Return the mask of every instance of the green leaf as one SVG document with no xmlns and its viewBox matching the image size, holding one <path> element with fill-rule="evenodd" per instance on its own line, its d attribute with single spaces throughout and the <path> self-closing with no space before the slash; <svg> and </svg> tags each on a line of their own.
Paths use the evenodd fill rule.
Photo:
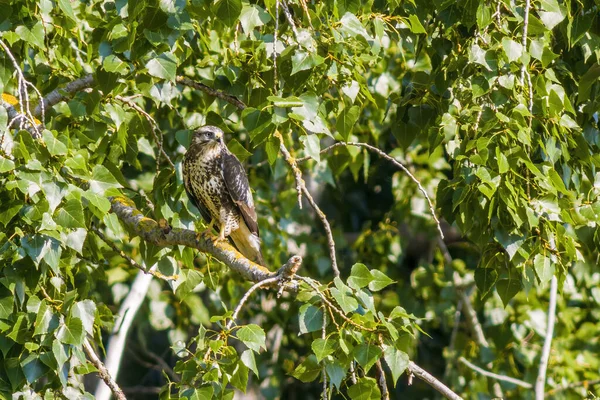
<svg viewBox="0 0 600 400">
<path fill-rule="evenodd" d="M 409 17 L 409 23 L 411 31 L 415 34 L 419 34 L 426 33 L 425 29 L 421 23 L 417 15 L 411 14 Z"/>
<path fill-rule="evenodd" d="M 319 362 L 326 357 L 331 354 L 336 350 L 337 344 L 337 340 L 329 338 L 324 339 L 319 338 L 312 341 L 311 347 L 316 357 L 317 362 Z"/>
<path fill-rule="evenodd" d="M 337 118 L 336 123 L 336 128 L 342 137 L 344 141 L 347 141 L 359 117 L 360 113 L 360 108 L 356 105 L 346 109 L 346 108 L 342 110 Z"/>
<path fill-rule="evenodd" d="M 301 71 L 307 70 L 319 65 L 324 62 L 324 58 L 315 53 L 311 53 L 298 49 L 297 49 L 291 59 L 292 61 L 292 69 L 291 76 Z"/>
<path fill-rule="evenodd" d="M 74 345 L 77 346 L 82 346 L 85 335 L 85 332 L 82 321 L 78 318 L 69 318 L 66 323 L 62 324 L 58 330 L 56 335 L 57 339 L 61 341 L 61 343 Z"/>
<path fill-rule="evenodd" d="M 129 65 L 121 60 L 117 55 L 111 54 L 104 58 L 102 62 L 103 69 L 107 72 L 112 73 L 117 73 L 121 75 L 127 75 L 130 71 Z"/>
<path fill-rule="evenodd" d="M 345 313 L 347 314 L 355 311 L 358 307 L 358 301 L 354 297 L 352 291 L 347 286 L 342 284 L 339 286 L 344 286 L 340 288 L 331 288 L 330 291 L 332 295 Z M 338 277 L 334 278 L 341 283 L 341 281 Z"/>
<path fill-rule="evenodd" d="M 339 390 L 341 385 L 341 383 L 344 378 L 346 374 L 346 369 L 344 368 L 344 364 L 338 361 L 334 361 L 333 363 L 327 363 L 325 367 L 326 371 L 328 377 L 330 382 Z"/>
<path fill-rule="evenodd" d="M 408 366 L 409 362 L 409 358 L 406 353 L 391 346 L 387 346 L 384 351 L 384 358 L 389 368 L 392 373 L 393 381 L 393 386 L 395 387 L 398 379 L 401 376 Z"/>
<path fill-rule="evenodd" d="M 9 296 L 0 299 L 0 319 L 8 319 L 13 313 L 13 305 L 15 300 L 15 296 Z"/>
<path fill-rule="evenodd" d="M 258 353 L 261 347 L 266 349 L 265 342 L 266 336 L 262 328 L 255 324 L 252 324 L 241 327 L 236 333 L 237 338 L 243 342 L 247 347 L 253 350 Z"/>
<path fill-rule="evenodd" d="M 285 108 L 290 107 L 299 107 L 303 106 L 303 103 L 301 99 L 295 96 L 291 96 L 283 98 L 278 96 L 270 96 L 266 98 L 272 102 L 275 107 Z"/>
<path fill-rule="evenodd" d="M 242 113 L 242 120 L 245 127 L 248 131 L 252 140 L 255 144 L 259 144 L 267 138 L 271 131 L 273 126 L 271 122 L 272 114 L 267 111 L 259 110 L 248 106 Z"/>
<path fill-rule="evenodd" d="M 0 156 L 0 173 L 5 173 L 14 170 L 15 166 L 15 164 L 13 161 Z"/>
<path fill-rule="evenodd" d="M 592 85 L 597 82 L 600 77 L 600 64 L 596 63 L 590 67 L 580 79 L 578 87 L 579 91 L 578 98 L 578 103 L 582 103 L 590 99 Z"/>
<path fill-rule="evenodd" d="M 227 27 L 233 27 L 237 21 L 241 13 L 242 9 L 242 5 L 241 0 L 219 0 L 213 7 L 213 11 L 216 15 L 219 21 L 223 22 Z"/>
<path fill-rule="evenodd" d="M 45 45 L 44 41 L 45 33 L 43 25 L 41 21 L 37 23 L 30 29 L 23 25 L 16 27 L 15 31 L 21 39 L 30 44 L 39 47 L 40 49 L 44 49 Z"/>
<path fill-rule="evenodd" d="M 315 380 L 320 374 L 322 369 L 320 364 L 317 361 L 315 356 L 311 354 L 311 355 L 307 358 L 295 368 L 291 375 L 297 379 L 305 383 L 311 382 Z"/>
<path fill-rule="evenodd" d="M 309 134 L 300 137 L 300 141 L 303 143 L 306 155 L 312 158 L 319 163 L 320 161 L 320 142 L 319 137 L 315 134 Z"/>
<path fill-rule="evenodd" d="M 35 382 L 48 371 L 48 367 L 43 364 L 37 354 L 33 353 L 21 361 L 21 366 L 24 374 L 28 382 L 32 384 Z"/>
<path fill-rule="evenodd" d="M 507 37 L 502 39 L 502 45 L 509 62 L 513 62 L 519 60 L 523 52 L 523 46 L 519 43 Z"/>
<path fill-rule="evenodd" d="M 354 348 L 353 353 L 354 357 L 358 363 L 362 366 L 366 374 L 370 369 L 379 359 L 382 355 L 382 350 L 377 346 L 372 344 L 364 343 Z"/>
<path fill-rule="evenodd" d="M 476 284 L 481 293 L 481 297 L 485 297 L 494 286 L 498 279 L 498 271 L 494 268 L 477 268 L 475 271 L 474 276 Z"/>
<path fill-rule="evenodd" d="M 86 223 L 81 202 L 75 199 L 71 199 L 62 207 L 58 209 L 58 212 L 55 218 L 56 223 L 66 228 L 86 228 Z"/>
<path fill-rule="evenodd" d="M 66 155 L 68 151 L 67 146 L 63 143 L 55 138 L 53 134 L 48 129 L 43 129 L 42 136 L 47 148 L 51 155 L 55 156 L 60 155 Z"/>
<path fill-rule="evenodd" d="M 116 188 L 121 188 L 122 186 L 116 179 L 112 173 L 108 169 L 102 165 L 95 165 L 92 174 L 92 178 L 89 182 L 90 186 L 90 190 L 97 194 L 102 196 L 107 189 Z"/>
<path fill-rule="evenodd" d="M 149 74 L 155 77 L 167 80 L 174 81 L 176 76 L 177 64 L 177 58 L 171 53 L 167 53 L 165 52 L 157 57 L 153 58 L 145 65 L 148 70 Z"/>
<path fill-rule="evenodd" d="M 230 151 L 242 162 L 252 155 L 237 139 L 232 139 L 228 144 L 227 146 Z"/>
<path fill-rule="evenodd" d="M 23 237 L 21 241 L 21 246 L 25 251 L 28 256 L 33 260 L 36 266 L 38 265 L 48 251 L 50 244 L 50 239 L 48 236 L 35 234 L 37 235 Z"/>
<path fill-rule="evenodd" d="M 535 271 L 542 285 L 546 283 L 551 280 L 555 273 L 555 267 L 550 258 L 540 254 L 537 254 L 534 258 L 534 263 L 533 263 Z"/>
<path fill-rule="evenodd" d="M 371 291 L 378 291 L 395 282 L 382 272 L 378 270 L 370 270 L 373 280 L 367 285 Z"/>
<path fill-rule="evenodd" d="M 76 302 L 73 306 L 71 310 L 72 316 L 79 318 L 82 322 L 84 328 L 89 335 L 93 335 L 94 331 L 94 323 L 96 312 L 96 305 L 91 299 L 87 299 L 82 301 Z"/>
<path fill-rule="evenodd" d="M 507 306 L 509 301 L 520 291 L 522 286 L 520 279 L 510 278 L 508 279 L 502 279 L 498 280 L 496 284 L 496 288 L 502 300 L 505 307 Z"/>
<path fill-rule="evenodd" d="M 212 386 L 204 386 L 202 387 L 193 389 L 193 392 L 189 397 L 190 400 L 210 400 L 214 399 L 214 390 Z"/>
<path fill-rule="evenodd" d="M 256 27 L 261 26 L 269 22 L 271 19 L 270 15 L 262 8 L 260 6 L 252 4 L 243 4 L 243 6 L 240 17 L 240 21 L 243 30 L 246 35 L 249 35 Z"/>
<path fill-rule="evenodd" d="M 255 359 L 254 353 L 250 350 L 245 350 L 242 354 L 240 358 L 246 367 L 253 371 L 257 378 L 259 378 L 259 374 Z"/>
<path fill-rule="evenodd" d="M 540 19 L 547 28 L 551 30 L 557 25 L 562 22 L 566 15 L 562 10 L 563 9 L 558 9 L 558 11 L 549 12 L 541 11 L 538 12 Z"/>
<path fill-rule="evenodd" d="M 341 26 L 340 31 L 351 37 L 360 36 L 364 37 L 366 41 L 372 39 L 367 31 L 355 15 L 347 11 L 343 16 L 340 21 Z"/>
<path fill-rule="evenodd" d="M 79 22 L 74 13 L 71 4 L 70 0 L 58 0 L 58 5 L 62 12 L 69 18 L 76 23 Z"/>
<path fill-rule="evenodd" d="M 374 278 L 370 271 L 363 263 L 357 263 L 352 266 L 351 270 L 351 274 L 348 280 L 348 285 L 354 289 L 359 289 L 364 287 L 371 283 Z"/>
<path fill-rule="evenodd" d="M 376 382 L 375 379 L 367 377 L 361 377 L 355 385 L 351 386 L 348 390 L 348 394 L 351 400 L 377 400 L 381 399 L 381 394 Z"/>
<path fill-rule="evenodd" d="M 299 323 L 300 333 L 307 333 L 317 331 L 321 329 L 323 320 L 322 310 L 309 304 L 305 304 L 300 307 L 299 314 Z"/>
</svg>

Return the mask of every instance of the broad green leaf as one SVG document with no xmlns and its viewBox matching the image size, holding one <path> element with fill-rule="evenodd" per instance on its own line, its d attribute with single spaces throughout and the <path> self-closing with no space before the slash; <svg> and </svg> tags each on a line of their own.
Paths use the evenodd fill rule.
<svg viewBox="0 0 600 400">
<path fill-rule="evenodd" d="M 394 388 L 399 378 L 407 368 L 409 363 L 409 358 L 406 353 L 391 346 L 387 346 L 384 351 L 384 358 L 389 368 L 392 373 L 393 381 Z"/>
<path fill-rule="evenodd" d="M 409 23 L 411 31 L 415 34 L 419 34 L 426 33 L 425 29 L 421 23 L 417 15 L 413 14 L 412 13 L 409 17 Z"/>
<path fill-rule="evenodd" d="M 157 57 L 153 58 L 146 64 L 149 74 L 155 77 L 167 80 L 174 81 L 176 76 L 177 63 L 177 59 L 174 54 L 168 53 L 163 53 Z"/>
<path fill-rule="evenodd" d="M 368 286 L 371 291 L 378 291 L 395 282 L 382 272 L 378 270 L 370 270 L 373 280 L 369 282 Z"/>
<path fill-rule="evenodd" d="M 58 5 L 62 12 L 70 19 L 75 22 L 79 22 L 74 13 L 70 0 L 58 0 Z M 78 4 L 80 3 L 75 3 Z"/>
<path fill-rule="evenodd" d="M 237 338 L 245 344 L 249 348 L 253 350 L 258 353 L 261 347 L 265 349 L 265 341 L 266 337 L 263 329 L 258 326 L 259 325 L 252 324 L 241 327 L 236 333 Z"/>
<path fill-rule="evenodd" d="M 15 167 L 15 163 L 13 161 L 0 156 L 0 173 L 4 173 L 12 171 Z"/>
<path fill-rule="evenodd" d="M 17 27 L 15 31 L 21 39 L 30 44 L 38 47 L 41 49 L 45 48 L 44 38 L 45 36 L 45 31 L 43 25 L 41 21 L 39 21 L 30 29 L 27 27 L 22 25 Z"/>
<path fill-rule="evenodd" d="M 357 36 L 362 36 L 366 41 L 372 39 L 367 31 L 356 16 L 350 12 L 346 12 L 343 16 L 340 21 L 341 26 L 340 31 L 345 34 L 352 37 Z"/>
<path fill-rule="evenodd" d="M 0 319 L 8 319 L 13 313 L 13 305 L 15 300 L 14 296 L 9 296 L 0 299 Z"/>
<path fill-rule="evenodd" d="M 68 151 L 67 146 L 56 138 L 54 136 L 49 130 L 45 129 L 42 133 L 42 136 L 47 148 L 51 155 L 55 156 L 60 155 L 66 155 Z"/>
<path fill-rule="evenodd" d="M 481 293 L 481 297 L 485 297 L 494 286 L 498 279 L 498 271 L 494 268 L 476 268 L 474 275 L 475 281 L 478 288 Z"/>
<path fill-rule="evenodd" d="M 43 235 L 37 235 L 23 237 L 21 241 L 21 246 L 25 251 L 28 256 L 33 260 L 36 266 L 38 265 L 48 251 L 50 246 L 50 237 Z"/>
<path fill-rule="evenodd" d="M 382 352 L 380 348 L 376 345 L 371 344 L 367 343 L 363 343 L 353 349 L 353 355 L 357 362 L 362 366 L 366 374 L 370 369 L 382 356 Z"/>
<path fill-rule="evenodd" d="M 297 379 L 305 383 L 311 382 L 315 380 L 321 373 L 322 369 L 321 365 L 318 363 L 315 356 L 311 354 L 311 355 L 307 358 L 295 368 L 291 375 Z"/>
<path fill-rule="evenodd" d="M 291 76 L 301 71 L 307 70 L 319 65 L 324 62 L 324 58 L 316 54 L 297 49 L 292 57 L 292 69 Z"/>
<path fill-rule="evenodd" d="M 334 361 L 334 362 L 326 364 L 325 369 L 330 382 L 339 390 L 341 386 L 342 381 L 346 374 L 345 364 L 338 361 Z"/>
<path fill-rule="evenodd" d="M 523 53 L 523 46 L 519 43 L 509 38 L 506 37 L 502 39 L 502 45 L 505 53 L 510 63 L 511 62 L 518 61 Z"/>
<path fill-rule="evenodd" d="M 248 349 L 243 352 L 240 358 L 246 367 L 253 371 L 257 378 L 259 378 L 259 374 L 255 359 L 255 357 L 253 351 Z"/>
<path fill-rule="evenodd" d="M 349 108 L 342 110 L 337 118 L 336 123 L 336 128 L 342 137 L 344 141 L 347 141 L 359 117 L 360 113 L 360 108 L 357 106 L 353 106 Z"/>
<path fill-rule="evenodd" d="M 216 15 L 219 21 L 225 24 L 226 26 L 231 27 L 236 23 L 241 13 L 242 9 L 242 5 L 241 0 L 218 0 L 213 7 L 213 11 Z"/>
<path fill-rule="evenodd" d="M 354 289 L 359 289 L 364 287 L 368 285 L 374 278 L 370 271 L 363 263 L 357 263 L 352 266 L 350 278 L 349 276 L 348 281 L 348 285 Z"/>
<path fill-rule="evenodd" d="M 252 153 L 247 150 L 246 149 L 238 140 L 234 139 L 232 139 L 228 144 L 227 146 L 230 151 L 242 162 L 252 155 Z"/>
<path fill-rule="evenodd" d="M 69 318 L 66 323 L 62 324 L 59 328 L 56 335 L 57 338 L 61 343 L 74 345 L 77 346 L 81 346 L 83 342 L 85 335 L 85 331 L 83 327 L 82 321 L 78 318 Z"/>
<path fill-rule="evenodd" d="M 48 367 L 44 365 L 41 361 L 37 353 L 31 353 L 25 359 L 21 361 L 21 365 L 24 374 L 28 382 L 32 384 L 38 380 L 42 376 L 48 371 Z"/>
<path fill-rule="evenodd" d="M 545 284 L 551 280 L 555 273 L 555 267 L 550 258 L 540 254 L 538 254 L 534 257 L 534 261 L 533 263 L 535 271 L 542 285 Z"/>
<path fill-rule="evenodd" d="M 300 307 L 299 314 L 299 323 L 300 333 L 307 333 L 316 331 L 320 330 L 322 326 L 323 318 L 322 310 L 309 304 L 305 304 Z"/>
<path fill-rule="evenodd" d="M 282 108 L 293 107 L 299 107 L 303 106 L 303 103 L 301 99 L 295 96 L 291 96 L 283 98 L 284 97 L 274 96 L 269 96 L 267 99 L 272 102 L 274 106 Z"/>
<path fill-rule="evenodd" d="M 243 30 L 246 35 L 249 35 L 256 27 L 261 26 L 271 21 L 271 17 L 264 9 L 257 5 L 251 4 L 244 4 L 241 11 L 240 20 L 241 25 Z"/>
<path fill-rule="evenodd" d="M 331 288 L 330 291 L 332 295 L 340 306 L 342 308 L 343 312 L 347 314 L 355 311 L 358 307 L 358 301 L 354 298 L 352 293 L 349 289 L 347 290 L 335 288 Z"/>
<path fill-rule="evenodd" d="M 86 228 L 86 223 L 81 202 L 75 199 L 72 199 L 67 201 L 63 207 L 59 208 L 55 218 L 56 223 L 60 225 L 65 228 Z"/>
<path fill-rule="evenodd" d="M 331 338 L 327 338 L 323 339 L 319 338 L 312 341 L 311 347 L 315 355 L 318 363 L 324 358 L 331 354 L 336 350 L 337 340 Z"/>
<path fill-rule="evenodd" d="M 300 141 L 303 143 L 306 155 L 318 162 L 320 162 L 320 141 L 319 137 L 315 134 L 309 134 L 300 137 Z"/>
<path fill-rule="evenodd" d="M 105 71 L 111 73 L 117 73 L 121 75 L 127 75 L 130 71 L 129 65 L 121 60 L 117 55 L 111 54 L 104 58 L 102 62 L 102 65 Z"/>
<path fill-rule="evenodd" d="M 381 399 L 381 394 L 376 382 L 375 379 L 367 377 L 361 377 L 355 385 L 351 386 L 348 390 L 348 394 L 351 400 L 377 400 Z"/>
<path fill-rule="evenodd" d="M 90 186 L 90 190 L 97 194 L 102 196 L 107 189 L 116 188 L 121 188 L 122 186 L 108 169 L 102 165 L 97 165 L 93 167 L 92 178 L 89 182 Z"/>
<path fill-rule="evenodd" d="M 505 307 L 506 307 L 509 301 L 520 291 L 522 286 L 521 281 L 517 278 L 511 278 L 509 279 L 502 279 L 498 280 L 496 284 L 496 288 L 502 300 Z"/>
<path fill-rule="evenodd" d="M 72 316 L 79 318 L 82 322 L 84 328 L 89 335 L 93 335 L 94 331 L 94 323 L 96 312 L 96 304 L 91 300 L 87 299 L 82 301 L 76 302 L 73 306 L 71 310 Z"/>
</svg>

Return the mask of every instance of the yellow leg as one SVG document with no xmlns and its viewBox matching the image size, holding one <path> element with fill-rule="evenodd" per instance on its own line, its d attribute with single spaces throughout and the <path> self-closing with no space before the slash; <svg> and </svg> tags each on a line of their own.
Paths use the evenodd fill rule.
<svg viewBox="0 0 600 400">
<path fill-rule="evenodd" d="M 212 230 L 215 220 L 213 219 L 212 218 L 207 228 L 200 234 L 204 235 L 206 234 L 210 235 L 212 232 Z"/>
<path fill-rule="evenodd" d="M 220 225 L 220 229 L 219 236 L 216 241 L 224 241 L 225 239 L 225 230 L 226 224 L 222 223 Z"/>
</svg>

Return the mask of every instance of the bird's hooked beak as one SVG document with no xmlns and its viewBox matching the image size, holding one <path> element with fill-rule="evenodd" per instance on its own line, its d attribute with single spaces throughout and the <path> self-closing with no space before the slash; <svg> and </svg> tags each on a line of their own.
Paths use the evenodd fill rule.
<svg viewBox="0 0 600 400">
<path fill-rule="evenodd" d="M 202 145 L 210 142 L 214 142 L 223 143 L 223 132 L 220 128 L 213 126 L 208 125 L 200 128 L 194 132 L 192 139 L 192 144 L 198 144 Z"/>
</svg>

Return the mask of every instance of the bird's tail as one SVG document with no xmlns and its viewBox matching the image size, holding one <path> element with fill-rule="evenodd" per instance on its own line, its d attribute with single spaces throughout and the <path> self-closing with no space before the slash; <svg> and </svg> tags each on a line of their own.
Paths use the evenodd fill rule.
<svg viewBox="0 0 600 400">
<path fill-rule="evenodd" d="M 246 224 L 242 220 L 238 229 L 230 233 L 230 237 L 233 241 L 237 249 L 247 258 L 261 265 L 265 266 L 264 260 L 261 252 L 260 245 L 261 241 L 260 238 L 249 230 Z"/>
</svg>

